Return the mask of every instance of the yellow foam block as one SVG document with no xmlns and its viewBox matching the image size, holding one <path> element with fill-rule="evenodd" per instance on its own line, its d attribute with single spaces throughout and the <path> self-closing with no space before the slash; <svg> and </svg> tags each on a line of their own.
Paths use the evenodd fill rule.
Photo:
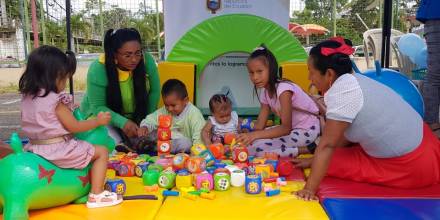
<svg viewBox="0 0 440 220">
<path fill-rule="evenodd" d="M 73 204 L 41 210 L 30 211 L 30 220 L 75 220 L 82 219 L 93 220 L 102 219 L 109 220 L 132 219 L 142 219 L 146 220 L 154 218 L 162 205 L 163 199 L 161 192 L 157 194 L 159 200 L 128 200 L 117 206 L 95 209 L 88 209 L 85 204 Z M 125 182 L 127 186 L 127 190 L 125 195 L 145 195 L 145 193 L 141 178 L 135 177 L 125 177 L 127 178 L 122 178 Z M 2 219 L 1 215 L 0 219 Z"/>
<path fill-rule="evenodd" d="M 252 220 L 265 219 L 277 220 L 286 219 L 314 219 L 312 220 L 328 219 L 323 209 L 317 201 L 303 201 L 298 199 L 289 192 L 283 192 L 279 195 L 272 197 L 266 197 L 264 193 L 257 195 L 250 195 L 245 193 L 243 187 L 232 187 L 230 190 L 222 192 L 215 192 L 217 197 L 213 200 L 203 199 L 192 200 L 181 197 L 168 197 L 162 206 L 156 217 L 157 220 L 179 219 L 183 220 L 206 219 L 214 220 L 237 219 L 254 219 Z M 288 182 L 292 187 L 301 183 Z"/>
<path fill-rule="evenodd" d="M 285 62 L 280 65 L 282 70 L 282 77 L 290 80 L 301 87 L 304 91 L 308 91 L 311 84 L 310 80 L 308 78 L 308 72 L 307 63 L 303 62 Z"/>
<path fill-rule="evenodd" d="M 304 172 L 303 170 L 305 177 L 309 177 L 311 170 L 310 168 L 305 168 L 307 169 L 304 169 Z"/>
<path fill-rule="evenodd" d="M 195 64 L 191 63 L 175 62 L 162 62 L 158 64 L 158 68 L 161 88 L 167 79 L 178 79 L 185 84 L 190 102 L 194 103 L 195 87 Z M 163 106 L 163 101 L 161 97 L 158 107 Z"/>
</svg>

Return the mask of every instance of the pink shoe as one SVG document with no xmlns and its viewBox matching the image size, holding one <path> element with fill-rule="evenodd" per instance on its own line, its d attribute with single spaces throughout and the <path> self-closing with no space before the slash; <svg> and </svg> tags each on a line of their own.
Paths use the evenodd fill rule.
<svg viewBox="0 0 440 220">
<path fill-rule="evenodd" d="M 98 194 L 89 193 L 89 198 L 86 204 L 88 208 L 98 208 L 112 206 L 119 204 L 123 201 L 116 193 L 104 190 L 102 193 Z"/>
</svg>

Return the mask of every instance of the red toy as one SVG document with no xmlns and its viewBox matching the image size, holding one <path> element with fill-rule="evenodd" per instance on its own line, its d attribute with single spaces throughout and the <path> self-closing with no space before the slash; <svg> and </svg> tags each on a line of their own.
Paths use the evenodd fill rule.
<svg viewBox="0 0 440 220">
<path fill-rule="evenodd" d="M 230 145 L 235 138 L 236 140 L 236 135 L 233 133 L 226 133 L 224 136 L 224 143 L 228 145 Z"/>
<path fill-rule="evenodd" d="M 157 131 L 158 139 L 158 140 L 163 141 L 167 141 L 171 139 L 171 130 L 169 128 L 165 128 L 159 127 Z"/>
<path fill-rule="evenodd" d="M 225 152 L 225 148 L 224 148 L 223 144 L 219 143 L 217 143 L 209 145 L 208 149 L 210 150 L 212 154 L 216 159 L 220 159 L 224 157 Z"/>
<path fill-rule="evenodd" d="M 170 154 L 171 148 L 171 141 L 167 140 L 169 141 L 162 141 L 158 140 L 157 143 L 157 147 L 158 147 L 157 149 L 159 157 L 161 155 L 166 155 Z"/>
<path fill-rule="evenodd" d="M 172 116 L 170 115 L 159 115 L 158 118 L 158 126 L 162 128 L 170 128 L 172 124 Z"/>
<path fill-rule="evenodd" d="M 134 176 L 135 174 L 135 164 L 130 162 L 123 162 L 119 164 L 117 171 L 118 171 L 118 175 L 122 177 L 127 177 Z"/>
<path fill-rule="evenodd" d="M 289 176 L 293 173 L 295 168 L 292 162 L 288 159 L 281 159 L 283 158 L 279 159 L 276 170 L 279 174 L 279 176 L 285 177 Z"/>
<path fill-rule="evenodd" d="M 187 168 L 189 172 L 194 173 L 199 173 L 203 172 L 206 168 L 206 163 L 204 159 L 205 158 L 197 157 L 192 157 L 187 160 Z"/>
<path fill-rule="evenodd" d="M 246 147 L 239 145 L 241 146 L 234 147 L 232 150 L 232 160 L 236 163 L 243 163 L 247 162 L 248 158 L 248 151 Z"/>
</svg>

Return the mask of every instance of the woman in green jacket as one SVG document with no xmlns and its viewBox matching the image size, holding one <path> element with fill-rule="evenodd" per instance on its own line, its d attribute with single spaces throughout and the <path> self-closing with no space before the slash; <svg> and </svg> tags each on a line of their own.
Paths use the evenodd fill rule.
<svg viewBox="0 0 440 220">
<path fill-rule="evenodd" d="M 117 144 L 121 143 L 126 137 L 131 138 L 137 137 L 137 131 L 139 123 L 149 113 L 155 111 L 159 99 L 160 89 L 159 79 L 155 62 L 152 56 L 148 53 L 143 53 L 141 46 L 141 38 L 139 33 L 136 29 L 130 28 L 125 28 L 116 30 L 110 29 L 106 32 L 104 40 L 104 46 L 105 54 L 91 64 L 87 77 L 87 90 L 80 107 L 82 111 L 88 118 L 95 115 L 102 111 L 106 111 L 110 112 L 112 117 L 109 132 Z"/>
</svg>

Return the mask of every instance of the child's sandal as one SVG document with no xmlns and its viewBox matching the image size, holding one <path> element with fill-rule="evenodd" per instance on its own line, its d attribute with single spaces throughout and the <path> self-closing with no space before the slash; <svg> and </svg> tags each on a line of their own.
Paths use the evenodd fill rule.
<svg viewBox="0 0 440 220">
<path fill-rule="evenodd" d="M 93 194 L 91 193 L 89 194 L 89 198 L 86 205 L 87 205 L 88 208 L 96 208 L 112 206 L 119 204 L 122 202 L 122 198 L 118 198 L 118 195 L 115 193 L 104 190 L 102 193 L 98 194 Z"/>
</svg>

